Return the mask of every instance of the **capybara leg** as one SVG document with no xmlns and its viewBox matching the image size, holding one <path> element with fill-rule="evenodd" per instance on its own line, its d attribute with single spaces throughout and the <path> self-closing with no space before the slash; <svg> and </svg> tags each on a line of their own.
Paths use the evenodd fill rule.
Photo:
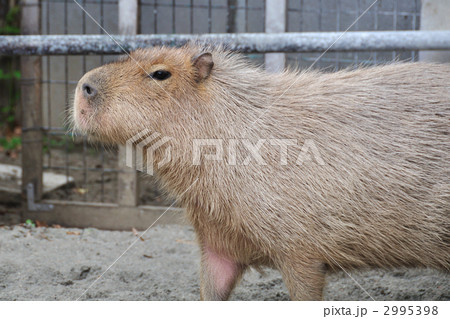
<svg viewBox="0 0 450 319">
<path fill-rule="evenodd" d="M 289 291 L 292 300 L 322 300 L 322 295 L 325 282 L 325 275 L 324 266 L 321 262 L 307 261 L 296 261 L 295 258 L 283 263 L 280 268 L 283 276 L 283 279 Z"/>
<path fill-rule="evenodd" d="M 205 247 L 202 252 L 201 271 L 201 300 L 227 300 L 232 290 L 244 271 L 246 267 L 237 263 L 224 255 L 218 253 L 207 247 Z"/>
</svg>

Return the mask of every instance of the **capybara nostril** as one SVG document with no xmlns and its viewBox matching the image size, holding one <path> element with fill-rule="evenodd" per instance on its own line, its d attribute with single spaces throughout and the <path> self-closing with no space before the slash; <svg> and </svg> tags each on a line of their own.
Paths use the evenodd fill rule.
<svg viewBox="0 0 450 319">
<path fill-rule="evenodd" d="M 87 98 L 92 98 L 96 96 L 97 94 L 97 89 L 95 89 L 92 85 L 85 83 L 82 86 L 83 95 Z"/>
</svg>

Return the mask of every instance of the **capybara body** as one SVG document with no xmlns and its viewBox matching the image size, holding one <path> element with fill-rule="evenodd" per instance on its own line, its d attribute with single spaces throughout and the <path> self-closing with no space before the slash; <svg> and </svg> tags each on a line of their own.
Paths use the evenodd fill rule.
<svg viewBox="0 0 450 319">
<path fill-rule="evenodd" d="M 222 49 L 188 45 L 181 48 L 155 48 L 137 51 L 118 61 L 90 71 L 80 80 L 75 95 L 73 118 L 76 129 L 99 141 L 122 144 L 141 131 L 148 130 L 171 138 L 165 146 L 155 150 L 153 156 L 155 167 L 167 156 L 167 147 L 171 148 L 171 160 L 157 169 L 157 175 L 164 188 L 179 198 L 195 230 L 202 253 L 201 286 L 202 299 L 227 299 L 235 284 L 248 267 L 270 266 L 280 270 L 293 300 L 321 299 L 326 271 L 367 267 L 422 266 L 450 270 L 450 66 L 424 63 L 401 63 L 328 73 L 313 71 L 286 71 L 280 74 L 271 74 L 250 64 L 242 57 Z M 208 141 L 201 147 L 195 146 L 197 140 Z"/>
</svg>

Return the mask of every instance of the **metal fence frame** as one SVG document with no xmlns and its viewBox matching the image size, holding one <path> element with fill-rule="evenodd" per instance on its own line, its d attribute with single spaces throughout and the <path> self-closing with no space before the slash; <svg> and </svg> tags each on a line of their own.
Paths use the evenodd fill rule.
<svg viewBox="0 0 450 319">
<path fill-rule="evenodd" d="M 0 36 L 0 54 L 11 55 L 73 55 L 96 54 L 124 54 L 122 48 L 128 51 L 149 47 L 166 45 L 171 46 L 181 46 L 193 41 L 203 44 L 225 44 L 228 49 L 245 53 L 284 53 L 337 52 L 411 50 L 448 50 L 450 46 L 450 31 L 349 31 L 344 34 L 340 32 L 319 32 L 259 33 L 213 34 L 192 35 L 188 34 L 154 35 L 113 35 L 115 41 L 107 35 L 45 35 L 13 36 Z M 121 44 L 121 48 L 117 45 L 116 41 Z"/>
<path fill-rule="evenodd" d="M 94 227 L 108 229 L 146 228 L 157 220 L 161 223 L 184 223 L 180 208 L 170 208 L 138 205 L 137 195 L 138 179 L 136 171 L 127 167 L 124 163 L 124 148 L 119 146 L 118 200 L 117 204 L 95 203 L 42 200 L 43 149 L 43 132 L 48 128 L 42 127 L 41 80 L 42 67 L 40 55 L 57 55 L 94 53 L 111 54 L 123 53 L 114 41 L 107 35 L 78 35 L 44 36 L 40 35 L 40 8 L 38 0 L 22 0 L 22 28 L 23 36 L 0 36 L 0 54 L 13 55 L 21 55 L 23 127 L 23 143 L 22 158 L 23 218 L 37 219 L 49 223 L 80 227 Z M 157 45 L 182 45 L 191 40 L 209 43 L 226 43 L 231 50 L 246 52 L 271 53 L 266 60 L 269 68 L 278 69 L 285 64 L 284 52 L 358 51 L 407 50 L 450 50 L 450 31 L 390 31 L 368 32 L 348 32 L 344 34 L 337 32 L 303 33 L 281 33 L 286 27 L 286 20 L 274 27 L 269 22 L 286 14 L 286 6 L 275 6 L 273 0 L 266 0 L 266 7 L 272 9 L 266 12 L 266 33 L 183 35 L 137 35 L 138 10 L 140 2 L 136 0 L 119 0 L 119 36 L 114 36 L 128 50 Z M 165 215 L 160 219 L 161 214 L 166 211 Z"/>
</svg>

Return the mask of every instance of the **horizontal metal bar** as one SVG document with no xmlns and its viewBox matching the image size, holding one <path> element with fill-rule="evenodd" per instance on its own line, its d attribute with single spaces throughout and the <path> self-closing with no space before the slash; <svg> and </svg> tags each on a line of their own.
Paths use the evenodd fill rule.
<svg viewBox="0 0 450 319">
<path fill-rule="evenodd" d="M 450 50 L 450 31 L 376 31 L 374 32 L 346 32 L 274 33 L 207 34 L 195 35 L 163 34 L 128 36 L 113 36 L 126 50 L 130 51 L 140 48 L 165 45 L 170 46 L 181 46 L 191 41 L 214 45 L 220 43 L 226 44 L 229 49 L 246 53 L 287 52 L 322 52 L 328 49 L 329 52 L 338 51 L 376 51 L 407 50 Z M 124 52 L 108 35 L 42 35 L 40 36 L 0 36 L 0 55 L 61 55 L 100 54 L 120 54 Z"/>
</svg>

